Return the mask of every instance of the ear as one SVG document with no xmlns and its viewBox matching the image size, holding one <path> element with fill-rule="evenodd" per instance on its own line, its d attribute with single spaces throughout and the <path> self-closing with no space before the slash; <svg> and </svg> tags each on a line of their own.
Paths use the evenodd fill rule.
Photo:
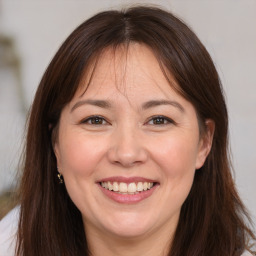
<svg viewBox="0 0 256 256">
<path fill-rule="evenodd" d="M 56 158 L 58 168 L 60 165 L 60 155 L 59 148 L 58 137 L 58 133 L 57 131 L 58 127 L 55 127 L 52 131 L 51 138 L 51 142 L 54 153 Z"/>
<path fill-rule="evenodd" d="M 57 161 L 57 165 L 58 167 L 60 163 L 59 152 L 59 146 L 57 142 L 53 142 L 55 143 L 51 146 L 53 146 L 53 150 Z"/>
<path fill-rule="evenodd" d="M 196 169 L 198 169 L 202 167 L 211 149 L 212 145 L 213 138 L 215 129 L 215 123 L 213 120 L 209 119 L 208 118 L 205 122 L 205 129 L 202 134 L 199 142 L 199 146 L 197 158 L 196 163 Z"/>
</svg>

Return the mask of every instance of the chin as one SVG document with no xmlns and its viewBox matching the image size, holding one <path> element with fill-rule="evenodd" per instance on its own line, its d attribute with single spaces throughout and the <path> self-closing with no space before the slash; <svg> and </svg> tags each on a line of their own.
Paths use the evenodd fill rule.
<svg viewBox="0 0 256 256">
<path fill-rule="evenodd" d="M 150 232 L 153 228 L 155 221 L 154 222 L 151 217 L 151 221 L 149 221 L 144 217 L 146 216 L 133 216 L 128 214 L 124 214 L 127 216 L 118 217 L 120 218 L 115 218 L 111 221 L 107 223 L 106 222 L 104 223 L 105 229 L 108 232 L 121 238 L 133 238 L 141 236 Z"/>
<path fill-rule="evenodd" d="M 116 227 L 108 230 L 108 232 L 110 232 L 115 236 L 120 237 L 118 238 L 129 239 L 134 239 L 139 237 L 143 237 L 144 235 L 149 233 L 149 228 L 145 227 L 142 227 L 138 225 L 135 225 L 137 226 L 127 228 L 125 227 Z"/>
</svg>

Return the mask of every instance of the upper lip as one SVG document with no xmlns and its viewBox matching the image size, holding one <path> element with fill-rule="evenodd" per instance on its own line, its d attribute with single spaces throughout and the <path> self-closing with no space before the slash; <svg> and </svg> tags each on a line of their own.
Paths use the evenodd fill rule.
<svg viewBox="0 0 256 256">
<path fill-rule="evenodd" d="M 115 176 L 111 176 L 113 177 L 109 177 L 98 180 L 97 183 L 104 182 L 119 182 L 128 183 L 147 182 L 151 182 L 155 183 L 158 181 L 154 180 L 148 178 L 142 177 L 135 176 L 137 177 L 131 177 Z"/>
</svg>

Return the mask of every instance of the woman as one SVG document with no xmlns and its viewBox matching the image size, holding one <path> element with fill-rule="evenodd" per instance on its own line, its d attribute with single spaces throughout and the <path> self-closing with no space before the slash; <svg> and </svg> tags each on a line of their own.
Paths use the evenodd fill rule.
<svg viewBox="0 0 256 256">
<path fill-rule="evenodd" d="M 171 14 L 160 9 L 147 7 L 136 7 L 123 11 L 109 11 L 100 13 L 86 21 L 75 30 L 62 45 L 45 72 L 36 94 L 29 119 L 24 169 L 20 192 L 20 208 L 16 255 L 170 255 L 174 256 L 191 255 L 250 255 L 250 242 L 256 238 L 246 224 L 249 217 L 237 193 L 232 179 L 228 154 L 228 116 L 219 78 L 209 54 L 194 33 L 182 22 Z"/>
</svg>

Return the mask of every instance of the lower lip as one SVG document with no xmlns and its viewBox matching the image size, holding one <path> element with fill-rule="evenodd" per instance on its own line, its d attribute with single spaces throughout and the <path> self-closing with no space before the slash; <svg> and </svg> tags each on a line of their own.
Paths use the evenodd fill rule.
<svg viewBox="0 0 256 256">
<path fill-rule="evenodd" d="M 132 204 L 140 202 L 149 197 L 152 195 L 158 186 L 158 184 L 154 185 L 151 189 L 144 191 L 140 192 L 137 194 L 121 194 L 109 190 L 104 188 L 99 184 L 98 185 L 99 187 L 104 194 L 111 199 L 119 203 L 128 204 Z"/>
</svg>

